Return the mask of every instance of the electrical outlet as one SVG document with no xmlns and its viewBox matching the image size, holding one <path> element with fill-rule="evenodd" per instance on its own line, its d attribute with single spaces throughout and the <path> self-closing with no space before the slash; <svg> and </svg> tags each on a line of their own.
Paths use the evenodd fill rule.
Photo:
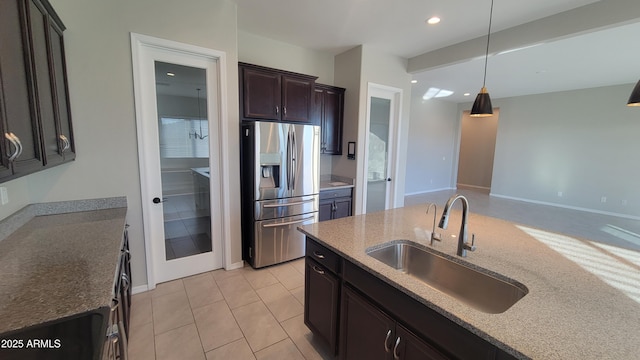
<svg viewBox="0 0 640 360">
<path fill-rule="evenodd" d="M 607 198 L 606 196 L 602 196 L 601 199 L 601 203 L 605 203 L 607 202 Z"/>
<path fill-rule="evenodd" d="M 8 203 L 9 201 L 8 192 L 6 187 L 0 187 L 0 196 L 1 204 L 4 205 Z"/>
<path fill-rule="evenodd" d="M 627 205 L 627 201 L 628 200 L 624 199 L 622 200 L 621 201 L 621 205 L 626 206 Z"/>
<path fill-rule="evenodd" d="M 558 191 L 557 194 L 558 197 L 562 197 L 563 196 L 563 192 L 562 191 Z"/>
</svg>

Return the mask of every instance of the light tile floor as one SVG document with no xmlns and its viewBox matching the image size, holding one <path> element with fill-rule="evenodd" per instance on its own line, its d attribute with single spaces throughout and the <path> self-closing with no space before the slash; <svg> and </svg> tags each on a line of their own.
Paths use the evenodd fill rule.
<svg viewBox="0 0 640 360">
<path fill-rule="evenodd" d="M 333 359 L 313 336 L 303 322 L 304 286 L 304 259 L 294 261 L 263 269 L 256 270 L 249 267 L 230 271 L 218 270 L 160 284 L 154 290 L 134 295 L 132 300 L 131 331 L 129 342 L 129 356 L 130 360 L 199 359 L 231 359 L 235 360 L 250 359 Z"/>
</svg>

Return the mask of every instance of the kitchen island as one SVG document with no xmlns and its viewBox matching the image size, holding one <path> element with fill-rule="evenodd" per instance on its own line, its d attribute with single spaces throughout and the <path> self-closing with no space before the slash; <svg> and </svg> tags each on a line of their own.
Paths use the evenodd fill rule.
<svg viewBox="0 0 640 360">
<path fill-rule="evenodd" d="M 345 260 L 375 277 L 508 354 L 517 358 L 552 359 L 637 359 L 640 353 L 640 306 L 638 294 L 638 262 L 624 253 L 613 253 L 586 240 L 572 238 L 471 213 L 469 219 L 469 238 L 474 232 L 477 249 L 463 259 L 456 255 L 458 227 L 461 220 L 461 212 L 455 211 L 451 214 L 448 230 L 435 229 L 442 234 L 442 241 L 430 247 L 429 240 L 433 222 L 432 214 L 425 214 L 426 206 L 413 206 L 308 225 L 298 228 L 310 238 L 334 252 Z M 499 274 L 526 286 L 529 293 L 501 314 L 490 314 L 479 311 L 367 255 L 366 249 L 398 239 L 410 240 L 435 251 L 452 260 Z M 615 287 L 610 284 L 617 280 L 624 285 Z M 628 268 L 636 272 L 625 273 Z"/>
</svg>

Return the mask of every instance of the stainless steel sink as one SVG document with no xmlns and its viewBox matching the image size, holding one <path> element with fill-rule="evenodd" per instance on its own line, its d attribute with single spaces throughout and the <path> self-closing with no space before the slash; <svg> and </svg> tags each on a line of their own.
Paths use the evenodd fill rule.
<svg viewBox="0 0 640 360">
<path fill-rule="evenodd" d="M 495 314 L 504 312 L 528 293 L 528 289 L 524 285 L 508 279 L 501 279 L 497 276 L 482 272 L 429 251 L 408 240 L 397 240 L 367 249 L 367 254 L 383 263 L 420 280 L 429 286 L 454 298 L 482 312 Z"/>
</svg>

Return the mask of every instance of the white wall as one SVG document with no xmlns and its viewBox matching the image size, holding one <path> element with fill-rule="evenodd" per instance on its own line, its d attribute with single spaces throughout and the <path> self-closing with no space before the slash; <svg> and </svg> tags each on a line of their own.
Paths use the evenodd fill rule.
<svg viewBox="0 0 640 360">
<path fill-rule="evenodd" d="M 640 163 L 637 159 L 640 149 L 638 138 L 640 131 L 640 113 L 637 108 L 624 106 L 634 84 L 616 86 L 498 99 L 493 99 L 494 108 L 500 108 L 491 191 L 492 195 L 638 218 L 640 211 L 640 193 L 637 189 L 637 181 L 640 177 Z M 451 104 L 441 101 L 422 101 L 419 94 L 413 94 L 411 124 L 408 148 L 406 196 L 454 186 L 458 149 L 460 116 L 472 103 L 459 104 L 456 111 Z M 424 180 L 436 175 L 433 186 Z M 607 197 L 607 202 L 601 203 L 602 196 Z M 557 192 L 562 190 L 563 196 L 558 198 Z M 439 161 L 444 156 L 448 157 L 446 161 Z"/>
<path fill-rule="evenodd" d="M 151 0 L 137 0 L 133 2 L 122 0 L 96 1 L 52 0 L 52 4 L 66 25 L 65 39 L 66 55 L 75 140 L 78 153 L 76 161 L 2 184 L 9 189 L 10 204 L 0 208 L 0 219 L 29 203 L 105 197 L 126 195 L 129 204 L 128 219 L 133 259 L 133 286 L 146 284 L 146 269 L 142 223 L 142 211 L 140 181 L 138 169 L 131 55 L 129 33 L 133 32 L 201 46 L 226 52 L 227 58 L 229 153 L 230 173 L 239 174 L 238 113 L 238 92 L 237 69 L 236 4 L 225 0 L 195 0 L 188 2 L 159 2 Z M 232 262 L 241 261 L 241 244 L 239 216 L 232 216 Z M 239 198 L 239 184 L 235 181 L 231 183 L 231 198 Z M 231 204 L 233 214 L 240 214 L 239 204 Z"/>
<path fill-rule="evenodd" d="M 500 108 L 493 177 L 492 194 L 605 212 L 615 213 L 638 217 L 640 213 L 640 192 L 638 186 L 640 171 L 638 134 L 640 134 L 640 113 L 637 108 L 624 106 L 634 84 L 501 99 L 494 100 L 493 105 Z M 603 196 L 608 198 L 606 203 L 600 202 Z M 562 197 L 557 196 L 559 191 L 563 193 Z"/>
<path fill-rule="evenodd" d="M 334 85 L 334 58 L 333 54 L 326 52 L 312 50 L 285 43 L 242 31 L 238 31 L 238 57 L 239 61 L 293 72 L 316 76 L 318 77 L 317 82 L 329 85 Z"/>
<path fill-rule="evenodd" d="M 423 94 L 412 93 L 411 110 L 407 143 L 407 160 L 405 186 L 405 195 L 411 195 L 451 188 L 454 181 L 453 176 L 455 169 L 453 169 L 454 160 L 458 151 L 456 142 L 459 124 L 457 104 L 440 100 L 422 100 Z"/>
<path fill-rule="evenodd" d="M 362 95 L 361 94 L 361 76 L 362 46 L 358 46 L 335 56 L 335 85 L 346 89 L 345 94 L 345 104 L 344 111 L 342 155 L 333 157 L 333 174 L 349 178 L 356 179 L 356 169 L 358 160 L 351 160 L 347 159 L 347 148 L 348 142 L 358 142 L 358 128 L 360 119 Z M 356 149 L 356 158 L 360 158 L 361 149 Z M 366 96 L 364 99 L 366 105 Z"/>
</svg>

